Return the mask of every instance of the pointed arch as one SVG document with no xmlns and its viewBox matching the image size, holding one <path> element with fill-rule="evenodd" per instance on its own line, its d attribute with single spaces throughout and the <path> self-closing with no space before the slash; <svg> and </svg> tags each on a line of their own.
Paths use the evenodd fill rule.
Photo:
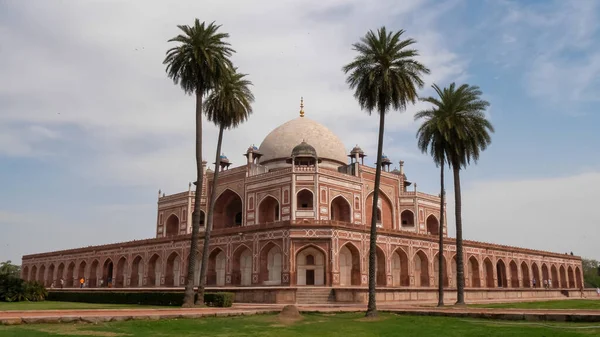
<svg viewBox="0 0 600 337">
<path fill-rule="evenodd" d="M 244 244 L 242 244 L 235 249 L 232 258 L 232 263 L 231 284 L 233 285 L 250 286 L 252 283 L 252 251 L 249 247 Z"/>
<path fill-rule="evenodd" d="M 327 256 L 323 249 L 312 244 L 308 244 L 296 250 L 296 252 L 297 285 L 301 285 L 322 286 L 326 284 L 326 258 Z"/>
<path fill-rule="evenodd" d="M 343 195 L 339 195 L 332 199 L 330 206 L 330 212 L 331 220 L 350 223 L 352 220 L 352 211 L 351 204 Z"/>
<path fill-rule="evenodd" d="M 582 277 L 581 272 L 578 266 L 576 268 L 575 266 L 575 271 L 576 287 L 579 288 L 584 286 L 583 282 L 582 281 Z"/>
<path fill-rule="evenodd" d="M 409 263 L 408 255 L 402 247 L 396 248 L 392 254 L 392 286 L 410 286 Z"/>
<path fill-rule="evenodd" d="M 31 280 L 30 279 L 30 271 L 28 266 L 24 266 L 21 273 L 23 279 L 27 281 Z"/>
<path fill-rule="evenodd" d="M 52 263 L 51 263 L 48 268 L 47 274 L 46 277 L 46 286 L 51 286 L 54 282 L 55 265 Z"/>
<path fill-rule="evenodd" d="M 95 258 L 90 265 L 89 275 L 88 282 L 88 287 L 97 287 L 98 285 L 98 273 L 99 261 Z"/>
<path fill-rule="evenodd" d="M 272 241 L 268 241 L 262 248 L 260 254 L 259 278 L 259 282 L 264 285 L 281 285 L 283 256 L 282 251 L 280 246 Z"/>
<path fill-rule="evenodd" d="M 524 260 L 521 264 L 521 268 L 522 282 L 523 282 L 522 286 L 525 288 L 530 288 L 532 283 L 530 277 L 529 268 L 526 262 Z"/>
<path fill-rule="evenodd" d="M 65 269 L 64 263 L 61 262 L 58 266 L 57 269 L 57 274 L 56 278 L 58 282 L 57 286 L 60 286 L 60 280 L 63 279 L 64 281 L 64 267 Z"/>
<path fill-rule="evenodd" d="M 340 248 L 338 256 L 340 276 L 340 286 L 344 286 L 361 285 L 360 252 L 356 246 L 352 242 L 347 242 Z"/>
<path fill-rule="evenodd" d="M 166 267 L 165 272 L 165 286 L 172 287 L 176 287 L 180 285 L 181 259 L 179 254 L 175 250 L 168 255 L 165 266 Z"/>
<path fill-rule="evenodd" d="M 568 286 L 566 274 L 566 269 L 565 271 L 564 265 L 560 265 L 559 269 L 560 283 L 560 287 L 563 288 L 568 288 Z"/>
<path fill-rule="evenodd" d="M 83 277 L 84 281 L 85 282 L 89 282 L 86 277 L 86 270 L 87 264 L 85 260 L 82 260 L 79 265 L 78 270 L 77 276 L 77 280 L 81 280 Z"/>
<path fill-rule="evenodd" d="M 126 276 L 127 270 L 127 260 L 125 256 L 121 256 L 117 262 L 115 279 L 114 282 L 114 287 L 121 288 L 127 286 L 126 282 L 127 274 Z"/>
<path fill-rule="evenodd" d="M 534 262 L 531 264 L 532 276 L 532 284 L 534 285 L 534 289 L 535 288 L 543 287 L 543 281 L 541 277 L 539 268 L 536 262 Z"/>
<path fill-rule="evenodd" d="M 427 217 L 426 222 L 427 234 L 434 235 L 438 235 L 439 233 L 439 222 L 437 218 L 434 214 L 431 214 Z"/>
<path fill-rule="evenodd" d="M 377 210 L 375 210 L 378 222 L 378 226 L 388 229 L 394 229 L 394 208 L 390 198 L 386 193 L 380 190 Z M 368 226 L 371 222 L 371 218 L 373 214 L 373 191 L 367 195 L 365 207 L 366 205 L 366 209 L 365 220 Z"/>
<path fill-rule="evenodd" d="M 515 288 L 519 288 L 519 284 L 518 267 L 515 261 L 511 260 L 509 264 L 510 276 L 510 287 Z"/>
<path fill-rule="evenodd" d="M 439 263 L 439 253 L 436 253 L 433 260 L 434 268 L 434 272 L 433 277 L 434 281 L 434 285 L 436 288 L 439 284 L 439 272 L 440 268 Z M 449 285 L 448 270 L 446 260 L 444 256 L 442 269 L 443 277 L 443 287 L 448 287 Z"/>
<path fill-rule="evenodd" d="M 268 194 L 263 198 L 260 201 L 258 205 L 258 214 L 257 223 L 269 223 L 276 222 L 280 220 L 280 204 L 279 200 L 272 195 Z"/>
<path fill-rule="evenodd" d="M 468 260 L 468 277 L 470 281 L 470 286 L 474 288 L 481 288 L 480 269 L 479 262 L 475 256 L 471 255 Z"/>
<path fill-rule="evenodd" d="M 568 280 L 569 284 L 568 287 L 571 288 L 575 288 L 575 279 L 573 269 L 571 266 L 568 266 L 567 272 L 568 274 Z"/>
<path fill-rule="evenodd" d="M 75 269 L 75 263 L 76 262 L 72 261 L 68 264 L 67 269 L 67 271 L 65 279 L 65 287 L 70 288 L 72 288 L 74 285 Z"/>
<path fill-rule="evenodd" d="M 33 281 L 37 280 L 37 267 L 38 266 L 34 265 L 31 267 L 30 274 L 26 280 Z"/>
<path fill-rule="evenodd" d="M 219 247 L 215 247 L 211 252 L 208 259 L 207 274 L 207 285 L 218 286 L 225 286 L 226 262 L 226 256 L 224 250 Z"/>
<path fill-rule="evenodd" d="M 401 212 L 401 226 L 404 227 L 415 227 L 415 222 L 414 224 L 415 217 L 413 211 L 409 209 L 406 209 Z"/>
<path fill-rule="evenodd" d="M 493 288 L 495 287 L 494 282 L 494 269 L 493 265 L 491 261 L 487 256 L 484 260 L 483 264 L 484 268 L 483 268 L 485 284 L 487 288 Z"/>
<path fill-rule="evenodd" d="M 38 277 L 37 280 L 39 284 L 45 285 L 45 276 L 46 268 L 44 264 L 42 264 L 39 269 L 38 273 Z"/>
<path fill-rule="evenodd" d="M 130 274 L 130 286 L 133 287 L 141 287 L 142 285 L 144 270 L 144 263 L 143 259 L 141 255 L 136 255 L 133 260 L 132 262 Z"/>
<path fill-rule="evenodd" d="M 559 278 L 558 271 L 555 265 L 551 265 L 550 269 L 551 273 L 550 279 L 551 281 L 551 287 L 554 288 L 559 288 L 560 286 L 560 282 Z"/>
<path fill-rule="evenodd" d="M 173 213 L 167 219 L 165 227 L 165 236 L 168 237 L 172 237 L 178 235 L 179 235 L 179 231 L 180 221 L 178 216 Z"/>
<path fill-rule="evenodd" d="M 161 282 L 162 268 L 162 260 L 159 254 L 155 253 L 148 259 L 147 270 L 147 286 L 152 287 L 156 287 L 160 286 Z"/>
<path fill-rule="evenodd" d="M 237 227 L 242 226 L 243 218 L 243 200 L 239 194 L 231 189 L 227 188 L 216 198 L 213 219 L 213 229 Z"/>
<path fill-rule="evenodd" d="M 549 269 L 545 263 L 542 263 L 542 268 L 541 266 L 542 272 L 542 279 L 547 282 L 550 277 Z"/>
<path fill-rule="evenodd" d="M 314 195 L 313 191 L 307 188 L 301 188 L 296 194 L 296 199 L 297 201 L 296 206 L 298 210 L 312 210 L 314 207 Z"/>
<path fill-rule="evenodd" d="M 429 266 L 429 260 L 427 256 L 423 251 L 419 249 L 413 256 L 413 268 L 414 272 L 415 286 L 420 287 L 430 287 Z"/>
</svg>

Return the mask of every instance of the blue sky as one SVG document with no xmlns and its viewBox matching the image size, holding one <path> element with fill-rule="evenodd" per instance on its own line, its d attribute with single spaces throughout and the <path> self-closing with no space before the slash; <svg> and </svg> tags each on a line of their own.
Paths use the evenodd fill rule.
<svg viewBox="0 0 600 337">
<path fill-rule="evenodd" d="M 250 144 L 258 145 L 270 130 L 297 115 L 300 96 L 304 96 L 307 116 L 322 123 L 337 133 L 349 149 L 357 143 L 374 158 L 378 118 L 362 113 L 345 83 L 341 67 L 354 57 L 350 45 L 369 30 L 384 25 L 393 30 L 406 29 L 406 36 L 418 40 L 419 59 L 432 70 L 420 95 L 431 95 L 430 84 L 445 86 L 453 81 L 480 86 L 491 106 L 488 113 L 496 129 L 492 145 L 476 164 L 463 171 L 465 238 L 600 258 L 596 247 L 600 217 L 595 210 L 600 194 L 600 167 L 597 100 L 600 87 L 600 47 L 597 22 L 600 3 L 593 1 L 402 1 L 286 1 L 251 3 L 228 1 L 182 1 L 169 5 L 156 1 L 74 1 L 68 2 L 0 1 L 0 193 L 0 260 L 20 261 L 22 254 L 152 237 L 155 229 L 157 189 L 169 194 L 185 190 L 194 177 L 193 144 L 193 100 L 166 78 L 162 62 L 169 38 L 177 34 L 176 24 L 191 24 L 194 18 L 221 23 L 237 53 L 232 59 L 254 83 L 255 113 L 245 125 L 225 135 L 224 152 L 236 164 L 244 163 L 242 154 Z M 406 174 L 423 191 L 438 194 L 438 171 L 429 158 L 416 150 L 414 113 L 427 106 L 420 103 L 404 112 L 392 112 L 387 119 L 385 153 L 396 163 L 404 159 Z M 213 158 L 216 130 L 205 123 L 205 156 Z M 453 218 L 452 179 L 448 180 L 450 226 Z"/>
</svg>

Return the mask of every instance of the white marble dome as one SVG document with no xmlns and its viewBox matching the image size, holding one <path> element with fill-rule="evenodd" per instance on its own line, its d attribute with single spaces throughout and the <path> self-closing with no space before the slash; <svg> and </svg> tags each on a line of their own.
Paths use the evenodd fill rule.
<svg viewBox="0 0 600 337">
<path fill-rule="evenodd" d="M 337 136 L 326 127 L 315 121 L 305 117 L 298 117 L 283 124 L 272 131 L 268 134 L 260 145 L 259 150 L 263 155 L 260 160 L 260 163 L 270 166 L 284 162 L 291 154 L 294 147 L 304 141 L 315 148 L 317 155 L 323 162 L 327 166 L 336 167 L 342 165 L 346 165 L 348 160 L 344 144 Z"/>
</svg>

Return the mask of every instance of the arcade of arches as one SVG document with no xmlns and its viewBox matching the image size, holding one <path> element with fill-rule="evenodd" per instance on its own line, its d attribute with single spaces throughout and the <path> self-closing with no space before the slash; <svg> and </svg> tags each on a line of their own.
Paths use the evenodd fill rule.
<svg viewBox="0 0 600 337">
<path fill-rule="evenodd" d="M 288 261 L 284 249 L 284 243 L 280 240 L 225 246 L 215 246 L 209 253 L 207 272 L 207 285 L 212 287 L 231 286 L 277 286 L 281 285 L 359 287 L 366 287 L 368 282 L 368 252 L 359 241 L 340 242 L 334 256 L 330 254 L 329 243 L 321 241 L 307 244 L 294 244 L 290 241 L 295 252 Z M 59 287 L 59 279 L 64 279 L 64 287 L 78 287 L 80 278 L 86 278 L 86 287 L 179 287 L 185 284 L 187 253 L 183 251 L 160 251 L 125 254 L 113 257 L 83 259 L 66 261 L 50 261 L 46 263 L 27 264 L 23 266 L 23 277 L 29 280 L 38 280 L 48 286 L 54 282 L 54 287 Z M 566 259 L 562 262 L 549 262 L 541 260 L 522 260 L 502 257 L 467 255 L 465 257 L 465 287 L 470 288 L 541 288 L 544 280 L 551 280 L 551 287 L 559 289 L 578 288 L 582 283 L 581 263 L 575 259 Z M 378 244 L 376 254 L 376 282 L 379 287 L 415 287 L 432 288 L 437 287 L 440 267 L 437 252 L 426 249 L 397 246 L 384 247 Z M 456 287 L 456 255 L 447 251 L 442 267 L 444 287 Z M 347 200 L 340 198 L 336 210 L 341 216 L 347 209 Z M 277 200 L 262 200 L 274 208 Z M 201 269 L 198 261 L 196 271 Z"/>
</svg>

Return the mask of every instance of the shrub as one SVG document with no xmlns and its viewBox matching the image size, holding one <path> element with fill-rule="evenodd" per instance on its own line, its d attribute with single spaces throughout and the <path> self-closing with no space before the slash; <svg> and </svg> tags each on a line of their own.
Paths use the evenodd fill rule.
<svg viewBox="0 0 600 337">
<path fill-rule="evenodd" d="M 48 300 L 58 301 L 94 303 L 115 304 L 133 304 L 146 305 L 169 306 L 181 306 L 183 303 L 183 293 L 179 292 L 130 292 L 108 291 L 53 291 L 48 294 Z M 233 303 L 234 293 L 205 293 L 205 303 L 210 306 L 221 307 L 231 307 Z"/>
<path fill-rule="evenodd" d="M 0 301 L 12 302 L 23 301 L 43 301 L 48 294 L 47 291 L 43 285 L 37 282 L 33 281 L 28 282 L 12 275 L 0 275 Z"/>
</svg>

